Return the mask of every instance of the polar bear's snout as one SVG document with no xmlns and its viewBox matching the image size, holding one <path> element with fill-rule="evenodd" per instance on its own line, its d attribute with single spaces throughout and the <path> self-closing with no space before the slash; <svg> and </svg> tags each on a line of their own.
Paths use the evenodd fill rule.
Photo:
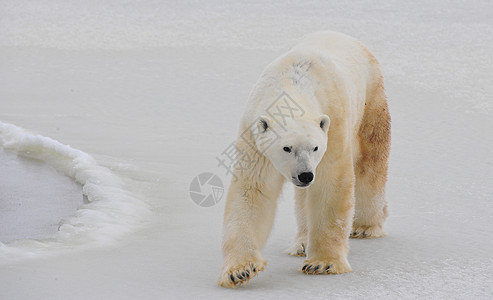
<svg viewBox="0 0 493 300">
<path fill-rule="evenodd" d="M 296 186 L 302 188 L 306 188 L 312 184 L 314 180 L 314 176 L 313 172 L 307 171 L 297 174 L 299 175 L 292 176 L 292 183 Z"/>
<path fill-rule="evenodd" d="M 312 172 L 304 172 L 298 175 L 298 177 L 299 181 L 304 184 L 308 184 L 311 183 L 314 177 Z"/>
</svg>

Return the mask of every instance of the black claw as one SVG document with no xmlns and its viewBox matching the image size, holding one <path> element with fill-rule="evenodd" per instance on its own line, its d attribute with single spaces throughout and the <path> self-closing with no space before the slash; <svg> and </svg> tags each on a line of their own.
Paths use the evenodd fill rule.
<svg viewBox="0 0 493 300">
<path fill-rule="evenodd" d="M 326 267 L 326 271 L 329 271 L 332 265 L 330 265 Z"/>
<path fill-rule="evenodd" d="M 243 272 L 241 273 L 242 277 L 246 278 L 246 274 L 247 273 Z"/>
<path fill-rule="evenodd" d="M 252 262 L 251 264 L 251 268 L 253 272 L 256 272 L 256 269 L 254 264 Z"/>
<path fill-rule="evenodd" d="M 230 278 L 233 283 L 235 283 L 235 280 L 233 275 L 231 274 L 230 273 Z"/>
<path fill-rule="evenodd" d="M 246 271 L 247 277 L 250 277 L 250 270 L 248 270 Z"/>
<path fill-rule="evenodd" d="M 313 266 L 311 265 L 309 265 L 306 270 L 306 271 L 310 272 Z"/>
<path fill-rule="evenodd" d="M 242 278 L 241 274 L 238 274 L 236 277 L 241 280 L 243 280 L 243 276 Z"/>
<path fill-rule="evenodd" d="M 307 265 L 304 265 L 302 269 L 302 271 L 305 271 L 307 267 Z"/>
<path fill-rule="evenodd" d="M 317 265 L 314 269 L 314 271 L 316 271 L 322 267 L 319 265 Z"/>
</svg>

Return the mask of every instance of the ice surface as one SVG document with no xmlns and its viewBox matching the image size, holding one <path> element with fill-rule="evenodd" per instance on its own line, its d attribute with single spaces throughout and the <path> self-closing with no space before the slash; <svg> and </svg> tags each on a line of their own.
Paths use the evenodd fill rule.
<svg viewBox="0 0 493 300">
<path fill-rule="evenodd" d="M 0 206 L 0 242 L 6 242 L 18 239 L 45 239 L 54 237 L 63 219 L 72 215 L 83 202 L 82 190 L 80 186 L 65 176 L 56 172 L 56 170 L 44 162 L 22 157 L 0 149 Z"/>
<path fill-rule="evenodd" d="M 493 115 L 491 66 L 493 62 L 493 3 L 489 1 L 414 1 L 406 3 L 395 1 L 349 1 L 311 2 L 250 1 L 246 4 L 190 1 L 21 1 L 0 0 L 0 120 L 34 131 L 94 157 L 94 165 L 105 169 L 121 180 L 119 187 L 150 208 L 146 227 L 139 230 L 132 213 L 116 213 L 98 230 L 100 239 L 78 252 L 88 239 L 69 239 L 38 253 L 35 259 L 14 261 L 19 249 L 42 249 L 48 242 L 28 242 L 4 245 L 0 249 L 0 299 L 71 299 L 198 298 L 213 299 L 243 297 L 276 299 L 295 298 L 432 298 L 489 299 L 493 297 L 493 245 L 489 228 L 493 222 L 493 160 L 491 156 Z M 193 178 L 204 171 L 218 174 L 227 188 L 230 179 L 215 161 L 234 139 L 249 91 L 263 68 L 305 33 L 324 29 L 338 30 L 360 39 L 372 50 L 382 63 L 393 122 L 393 138 L 388 192 L 391 214 L 385 227 L 389 236 L 381 240 L 351 240 L 350 261 L 355 272 L 339 276 L 305 276 L 297 272 L 303 260 L 284 254 L 295 234 L 292 187 L 288 186 L 280 199 L 275 226 L 264 252 L 268 268 L 246 288 L 230 291 L 215 286 L 221 263 L 220 245 L 224 200 L 209 209 L 198 206 L 189 198 L 188 189 Z M 111 214 L 116 202 L 100 208 Z"/>
<path fill-rule="evenodd" d="M 54 225 L 58 228 L 53 238 L 33 242 L 18 240 L 22 236 L 14 235 L 15 241 L 6 246 L 0 242 L 0 257 L 13 261 L 25 257 L 32 257 L 40 255 L 52 255 L 68 246 L 77 249 L 76 245 L 80 245 L 80 248 L 92 245 L 104 245 L 141 224 L 143 219 L 148 212 L 147 204 L 125 189 L 121 180 L 108 169 L 99 165 L 90 155 L 46 137 L 30 133 L 11 124 L 0 122 L 0 146 L 9 151 L 45 162 L 50 166 L 63 173 L 82 186 L 80 198 L 84 195 L 87 203 L 80 205 L 76 211 Z M 57 187 L 52 185 L 39 188 L 34 183 L 36 174 L 32 173 L 22 178 L 17 178 L 18 183 L 8 184 L 13 178 L 3 179 L 9 176 L 16 176 L 15 169 L 8 167 L 9 160 L 4 159 L 6 166 L 2 171 L 2 186 L 5 190 L 1 193 L 12 194 L 20 193 L 16 188 L 23 183 L 23 188 L 27 194 L 23 200 L 28 203 L 32 194 L 38 194 L 37 200 L 43 202 L 43 190 Z M 17 218 L 17 221 L 25 224 L 31 222 L 31 218 L 57 218 L 53 211 L 57 207 L 52 203 L 45 204 L 43 209 L 39 209 L 38 204 L 28 204 L 28 208 L 24 213 L 19 212 L 1 221 L 6 223 L 12 218 Z M 33 209 L 38 214 L 45 214 L 45 216 L 34 216 Z M 11 201 L 5 201 L 6 209 Z M 38 228 L 41 234 L 43 228 Z M 72 201 L 67 200 L 68 204 Z"/>
</svg>

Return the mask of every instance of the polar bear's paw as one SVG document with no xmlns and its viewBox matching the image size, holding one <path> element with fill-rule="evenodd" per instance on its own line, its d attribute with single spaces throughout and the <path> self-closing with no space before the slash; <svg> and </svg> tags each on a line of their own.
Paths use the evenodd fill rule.
<svg viewBox="0 0 493 300">
<path fill-rule="evenodd" d="M 292 247 L 288 250 L 288 254 L 294 256 L 306 256 L 306 252 L 305 251 L 306 247 L 306 243 L 302 241 L 297 241 L 293 243 Z"/>
<path fill-rule="evenodd" d="M 241 285 L 248 283 L 250 279 L 251 279 L 257 275 L 259 271 L 263 271 L 265 268 L 267 262 L 262 259 L 254 259 L 229 267 L 225 268 L 217 282 L 219 286 L 230 288 L 234 288 Z"/>
<path fill-rule="evenodd" d="M 365 239 L 378 238 L 386 236 L 386 234 L 383 230 L 381 226 L 373 226 L 361 225 L 354 224 L 353 229 L 349 237 L 352 238 L 358 238 Z"/>
<path fill-rule="evenodd" d="M 353 270 L 345 258 L 344 260 L 336 259 L 319 260 L 315 259 L 308 259 L 304 261 L 303 267 L 299 271 L 306 274 L 313 275 L 338 274 L 347 273 Z"/>
</svg>

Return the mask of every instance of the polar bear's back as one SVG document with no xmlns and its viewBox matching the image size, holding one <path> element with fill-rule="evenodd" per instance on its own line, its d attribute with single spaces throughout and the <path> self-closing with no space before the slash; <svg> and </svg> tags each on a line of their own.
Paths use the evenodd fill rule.
<svg viewBox="0 0 493 300">
<path fill-rule="evenodd" d="M 352 122 L 355 126 L 362 115 L 367 94 L 367 90 L 378 84 L 381 79 L 381 72 L 378 61 L 368 49 L 360 42 L 356 39 L 347 35 L 341 33 L 329 31 L 324 31 L 305 35 L 299 42 L 290 52 L 296 55 L 311 55 L 315 54 L 330 62 L 337 70 L 333 70 L 343 79 L 348 98 L 347 100 L 353 111 Z"/>
<path fill-rule="evenodd" d="M 304 36 L 299 42 L 291 51 L 299 53 L 305 53 L 314 52 L 335 64 L 340 72 L 349 77 L 351 81 L 371 84 L 374 79 L 375 75 L 380 76 L 380 71 L 378 62 L 371 52 L 360 42 L 356 39 L 347 35 L 341 33 L 330 31 L 321 31 Z"/>
<path fill-rule="evenodd" d="M 292 51 L 316 51 L 321 55 L 340 64 L 350 64 L 352 68 L 356 62 L 361 63 L 364 65 L 374 62 L 375 58 L 363 44 L 353 37 L 341 33 L 330 31 L 322 31 L 309 34 L 305 36 L 293 47 Z"/>
<path fill-rule="evenodd" d="M 308 110 L 311 104 L 302 97 L 297 97 L 296 92 L 292 91 L 282 78 L 296 72 L 301 62 L 316 62 L 321 58 L 325 63 L 319 64 L 317 69 L 324 74 L 317 72 L 313 68 L 304 70 L 307 74 L 304 78 L 317 82 L 332 81 L 326 83 L 326 87 L 335 84 L 340 84 L 339 89 L 344 89 L 345 93 L 344 101 L 349 105 L 351 113 L 349 117 L 353 126 L 357 125 L 363 113 L 368 87 L 374 85 L 381 75 L 378 62 L 368 49 L 359 41 L 347 35 L 330 31 L 321 31 L 304 36 L 291 50 L 274 60 L 265 70 L 253 90 L 243 118 L 242 131 L 268 108 L 281 92 L 286 91 L 295 98 L 298 103 Z M 318 99 L 319 107 L 327 107 L 327 99 Z M 318 113 L 329 113 L 323 109 Z M 313 93 L 307 90 L 307 94 Z M 288 71 L 293 68 L 293 72 Z"/>
</svg>

